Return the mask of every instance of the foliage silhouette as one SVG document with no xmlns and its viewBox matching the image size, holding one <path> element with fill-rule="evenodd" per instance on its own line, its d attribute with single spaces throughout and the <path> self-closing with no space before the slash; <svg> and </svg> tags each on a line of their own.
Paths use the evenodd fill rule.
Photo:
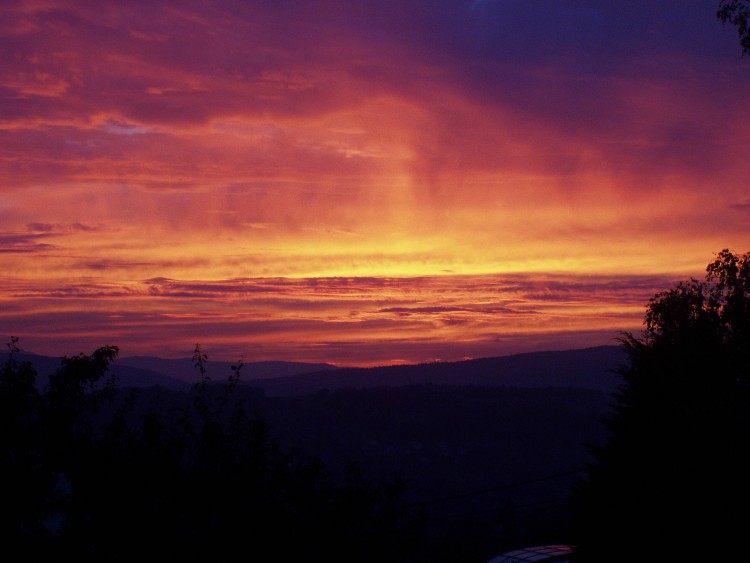
<svg viewBox="0 0 750 563">
<path fill-rule="evenodd" d="M 605 421 L 611 434 L 607 445 L 596 450 L 596 462 L 590 467 L 587 481 L 578 487 L 575 519 L 579 561 L 672 560 L 710 554 L 710 560 L 744 553 L 742 543 L 750 522 L 746 509 L 750 500 L 750 386 L 750 254 L 736 255 L 725 248 L 708 267 L 705 281 L 690 279 L 652 297 L 645 315 L 645 329 L 641 338 L 628 333 L 621 338 L 630 362 L 618 370 L 622 379 L 613 414 Z"/>
<path fill-rule="evenodd" d="M 717 16 L 724 24 L 729 23 L 737 27 L 738 34 L 743 56 L 750 54 L 750 4 L 745 0 L 722 0 L 717 11 Z"/>
<path fill-rule="evenodd" d="M 80 559 L 117 560 L 150 554 L 172 559 L 209 557 L 220 560 L 242 553 L 264 561 L 284 561 L 313 554 L 316 559 L 336 561 L 350 558 L 355 552 L 361 560 L 401 560 L 406 538 L 396 483 L 375 484 L 353 469 L 345 483 L 332 480 L 320 462 L 284 453 L 271 442 L 268 425 L 250 416 L 233 394 L 243 363 L 235 365 L 224 389 L 209 384 L 205 374 L 206 355 L 196 346 L 194 361 L 201 378 L 188 397 L 147 389 L 125 392 L 117 389 L 107 370 L 118 354 L 117 346 L 105 346 L 88 355 L 65 357 L 43 391 L 36 388 L 36 375 L 31 364 L 17 361 L 17 339 L 11 338 L 9 359 L 0 366 L 0 447 L 5 477 L 3 481 L 0 530 L 7 549 L 20 548 L 31 558 L 73 555 Z"/>
</svg>

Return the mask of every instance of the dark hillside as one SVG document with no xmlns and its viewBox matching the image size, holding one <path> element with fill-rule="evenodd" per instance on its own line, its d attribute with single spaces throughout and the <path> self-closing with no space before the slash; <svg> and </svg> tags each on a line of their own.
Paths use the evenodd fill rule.
<svg viewBox="0 0 750 563">
<path fill-rule="evenodd" d="M 430 530 L 439 542 L 450 538 L 458 552 L 477 548 L 477 556 L 491 555 L 499 542 L 512 549 L 514 543 L 563 541 L 571 484 L 581 475 L 575 472 L 588 460 L 588 445 L 603 443 L 604 430 L 597 420 L 606 413 L 610 398 L 602 391 L 578 388 L 488 388 L 439 385 L 412 385 L 399 387 L 341 390 L 291 398 L 264 398 L 258 394 L 248 398 L 246 407 L 269 422 L 273 438 L 283 447 L 320 457 L 331 470 L 340 474 L 349 463 L 355 463 L 374 479 L 387 480 L 398 474 L 404 482 L 403 499 L 409 504 L 430 516 Z M 515 522 L 513 531 L 502 531 L 509 518 Z M 485 545 L 487 553 L 480 552 L 480 545 Z M 466 494 L 475 491 L 485 491 L 475 495 Z"/>
<path fill-rule="evenodd" d="M 465 361 L 391 366 L 371 368 L 341 368 L 331 371 L 310 373 L 271 380 L 263 379 L 250 381 L 251 385 L 263 387 L 268 395 L 289 396 L 315 393 L 322 390 L 334 390 L 349 387 L 355 388 L 390 387 L 420 384 L 433 384 L 463 386 L 563 387 L 580 387 L 609 392 L 614 390 L 618 382 L 611 370 L 626 360 L 620 346 L 602 346 L 586 349 L 528 353 L 492 358 L 485 358 Z"/>
<path fill-rule="evenodd" d="M 257 379 L 272 379 L 337 369 L 334 365 L 326 363 L 315 363 L 276 361 L 260 361 L 258 362 L 249 362 L 244 365 L 242 371 L 243 380 L 250 381 Z M 197 376 L 192 358 L 168 359 L 146 356 L 134 356 L 121 359 L 116 363 L 120 366 L 133 367 L 148 370 L 175 379 L 192 383 L 197 382 Z M 231 371 L 231 366 L 236 364 L 236 362 L 217 361 L 209 360 L 206 364 L 207 375 L 213 380 L 223 381 Z"/>
<path fill-rule="evenodd" d="M 155 385 L 174 390 L 187 390 L 200 379 L 191 358 L 168 359 L 146 356 L 120 358 L 109 368 L 111 373 L 117 377 L 119 386 L 142 387 Z M 266 361 L 264 362 L 250 362 L 243 366 L 242 377 L 244 383 L 252 383 L 257 379 L 268 379 L 283 378 L 296 375 L 336 369 L 334 365 L 323 363 L 306 363 L 300 362 Z M 38 374 L 38 386 L 43 387 L 46 383 L 48 376 L 61 366 L 61 358 L 20 352 L 16 356 L 17 360 L 31 362 Z M 233 362 L 211 361 L 206 363 L 206 374 L 211 380 L 222 381 L 231 373 Z M 8 358 L 8 353 L 0 353 L 0 364 Z"/>
</svg>

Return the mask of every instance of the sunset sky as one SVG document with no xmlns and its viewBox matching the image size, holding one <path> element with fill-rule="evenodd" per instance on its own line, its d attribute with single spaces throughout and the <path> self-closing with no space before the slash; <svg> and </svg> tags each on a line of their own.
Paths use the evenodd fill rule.
<svg viewBox="0 0 750 563">
<path fill-rule="evenodd" d="M 328 361 L 344 366 L 444 360 L 610 344 L 621 330 L 639 330 L 648 298 L 684 277 L 702 277 L 705 266 L 719 250 L 750 251 L 750 57 L 742 58 L 736 30 L 716 20 L 717 0 L 626 1 L 576 0 L 286 1 L 137 1 L 4 0 L 0 16 L 0 339 L 17 335 L 22 349 L 50 356 L 86 352 L 106 344 L 120 345 L 122 355 L 190 356 L 197 341 L 211 359 Z"/>
</svg>

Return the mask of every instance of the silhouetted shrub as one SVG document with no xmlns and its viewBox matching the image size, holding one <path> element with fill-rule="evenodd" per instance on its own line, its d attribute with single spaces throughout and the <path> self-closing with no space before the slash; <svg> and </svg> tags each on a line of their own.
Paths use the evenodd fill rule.
<svg viewBox="0 0 750 563">
<path fill-rule="evenodd" d="M 620 370 L 622 385 L 616 396 L 616 408 L 606 422 L 611 434 L 607 445 L 596 451 L 596 463 L 591 466 L 588 480 L 579 487 L 576 519 L 580 561 L 673 560 L 707 556 L 713 561 L 725 556 L 744 554 L 744 539 L 750 520 L 746 510 L 750 499 L 750 328 L 750 254 L 739 256 L 724 249 L 707 268 L 706 281 L 690 280 L 656 295 L 649 303 L 645 317 L 645 333 L 639 338 L 627 333 L 622 340 L 631 361 Z"/>
</svg>

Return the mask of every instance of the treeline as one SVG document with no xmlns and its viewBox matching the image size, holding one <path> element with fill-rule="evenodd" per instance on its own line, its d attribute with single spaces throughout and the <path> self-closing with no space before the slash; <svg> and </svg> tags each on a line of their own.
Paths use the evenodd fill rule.
<svg viewBox="0 0 750 563">
<path fill-rule="evenodd" d="M 334 561 L 349 559 L 384 561 L 410 560 L 410 550 L 416 540 L 416 520 L 406 517 L 400 503 L 398 482 L 377 483 L 367 479 L 361 470 L 352 467 L 343 479 L 332 479 L 320 461 L 284 452 L 271 441 L 267 424 L 250 416 L 234 392 L 242 365 L 237 364 L 224 385 L 210 385 L 204 372 L 206 357 L 197 349 L 194 358 L 202 379 L 180 402 L 152 390 L 119 390 L 107 369 L 119 352 L 116 346 L 101 347 L 90 355 L 66 356 L 43 390 L 36 387 L 37 374 L 30 363 L 17 361 L 17 339 L 11 339 L 9 357 L 0 367 L 0 451 L 3 473 L 0 529 L 6 550 L 19 549 L 29 558 L 72 556 L 102 560 L 124 559 L 148 554 L 170 560 L 208 558 L 218 561 L 238 554 L 260 561 L 288 561 L 298 557 Z"/>
</svg>

